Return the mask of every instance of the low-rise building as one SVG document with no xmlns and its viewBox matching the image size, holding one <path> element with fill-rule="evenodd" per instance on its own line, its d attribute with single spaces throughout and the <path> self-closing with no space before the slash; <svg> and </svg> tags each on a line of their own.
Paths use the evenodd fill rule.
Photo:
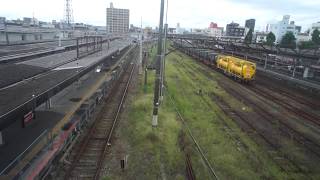
<svg viewBox="0 0 320 180">
<path fill-rule="evenodd" d="M 311 36 L 307 33 L 298 33 L 296 36 L 296 41 L 297 43 L 300 42 L 310 41 L 311 40 Z"/>
<path fill-rule="evenodd" d="M 223 27 L 218 27 L 218 24 L 216 23 L 211 22 L 208 29 L 206 30 L 206 34 L 213 37 L 221 37 L 223 34 Z"/>
<path fill-rule="evenodd" d="M 262 43 L 267 41 L 267 37 L 268 33 L 264 32 L 256 32 L 255 35 L 255 42 L 258 43 Z"/>
</svg>

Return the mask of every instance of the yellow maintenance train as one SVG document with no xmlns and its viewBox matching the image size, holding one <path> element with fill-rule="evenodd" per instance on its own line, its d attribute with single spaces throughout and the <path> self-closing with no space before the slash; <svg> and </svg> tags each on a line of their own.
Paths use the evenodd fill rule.
<svg viewBox="0 0 320 180">
<path fill-rule="evenodd" d="M 256 69 L 256 63 L 240 58 L 228 55 L 221 54 L 210 50 L 200 50 L 189 48 L 187 49 L 181 49 L 182 51 L 210 67 L 219 69 L 225 74 L 228 76 L 232 77 L 237 80 L 239 80 L 242 82 L 248 83 L 254 80 L 255 79 Z"/>
<path fill-rule="evenodd" d="M 218 55 L 216 58 L 216 66 L 217 68 L 222 70 L 226 75 L 231 76 L 242 81 L 247 82 L 253 81 L 255 76 L 256 70 L 256 64 L 246 60 L 235 57 L 224 55 Z"/>
</svg>

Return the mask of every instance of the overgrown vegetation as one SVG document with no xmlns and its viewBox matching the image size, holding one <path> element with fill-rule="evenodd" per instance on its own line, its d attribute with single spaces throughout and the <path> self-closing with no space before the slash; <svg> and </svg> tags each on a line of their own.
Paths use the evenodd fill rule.
<svg viewBox="0 0 320 180">
<path fill-rule="evenodd" d="M 281 41 L 280 45 L 282 46 L 280 47 L 292 48 L 296 48 L 296 39 L 293 33 L 294 32 L 288 32 L 282 37 Z"/>
<path fill-rule="evenodd" d="M 267 155 L 264 148 L 256 144 L 244 133 L 240 129 L 230 118 L 225 115 L 208 95 L 211 93 L 230 99 L 228 102 L 234 108 L 244 108 L 243 104 L 230 96 L 214 81 L 208 81 L 204 74 L 199 71 L 202 67 L 186 56 L 178 52 L 174 52 L 169 55 L 166 60 L 166 79 L 168 91 L 175 101 L 177 106 L 188 125 L 221 179 L 290 179 L 295 177 L 282 172 L 280 169 Z M 129 108 L 128 119 L 121 127 L 120 134 L 120 138 L 129 144 L 127 152 L 129 153 L 128 166 L 122 174 L 117 174 L 111 175 L 106 178 L 117 179 L 185 179 L 185 158 L 182 150 L 186 150 L 191 156 L 192 165 L 198 179 L 210 179 L 209 173 L 192 142 L 184 131 L 184 127 L 178 119 L 175 111 L 168 98 L 168 94 L 165 93 L 165 98 L 160 108 L 159 115 L 159 125 L 156 129 L 151 127 L 152 112 L 153 104 L 154 72 L 149 71 L 147 89 L 145 94 L 143 90 L 143 77 L 140 77 L 138 92 L 134 96 Z M 209 73 L 213 78 L 219 78 L 215 72 Z M 194 71 L 190 72 L 186 66 L 191 67 Z M 183 138 L 184 145 L 180 144 Z M 202 93 L 198 94 L 201 88 Z"/>
</svg>

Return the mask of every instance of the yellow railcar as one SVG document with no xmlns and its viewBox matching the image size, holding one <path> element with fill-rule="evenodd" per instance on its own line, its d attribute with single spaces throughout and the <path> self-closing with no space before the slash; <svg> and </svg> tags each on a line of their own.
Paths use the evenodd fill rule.
<svg viewBox="0 0 320 180">
<path fill-rule="evenodd" d="M 248 82 L 254 80 L 255 75 L 256 71 L 256 64 L 246 60 L 230 56 L 220 55 L 218 55 L 216 63 L 218 68 L 224 71 L 224 73 L 235 78 Z"/>
</svg>

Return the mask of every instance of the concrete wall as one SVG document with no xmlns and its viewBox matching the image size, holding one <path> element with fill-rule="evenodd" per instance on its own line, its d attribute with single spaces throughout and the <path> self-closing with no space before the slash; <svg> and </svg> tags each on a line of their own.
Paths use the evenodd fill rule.
<svg viewBox="0 0 320 180">
<path fill-rule="evenodd" d="M 0 42 L 6 42 L 6 37 L 4 32 L 0 32 Z"/>
<path fill-rule="evenodd" d="M 49 33 L 43 33 L 31 34 L 13 33 L 8 33 L 9 41 L 10 42 L 28 41 L 43 40 L 49 40 L 54 39 L 57 33 L 53 32 L 51 34 L 51 32 Z M 6 42 L 6 37 L 4 32 L 0 32 L 0 42 Z"/>
<path fill-rule="evenodd" d="M 41 36 L 42 34 L 42 39 L 45 40 L 54 39 L 54 38 L 56 35 L 56 33 L 42 33 Z"/>
<path fill-rule="evenodd" d="M 20 34 L 13 34 L 9 33 L 8 35 L 9 39 L 9 42 L 13 42 L 22 41 L 22 35 Z"/>
</svg>

